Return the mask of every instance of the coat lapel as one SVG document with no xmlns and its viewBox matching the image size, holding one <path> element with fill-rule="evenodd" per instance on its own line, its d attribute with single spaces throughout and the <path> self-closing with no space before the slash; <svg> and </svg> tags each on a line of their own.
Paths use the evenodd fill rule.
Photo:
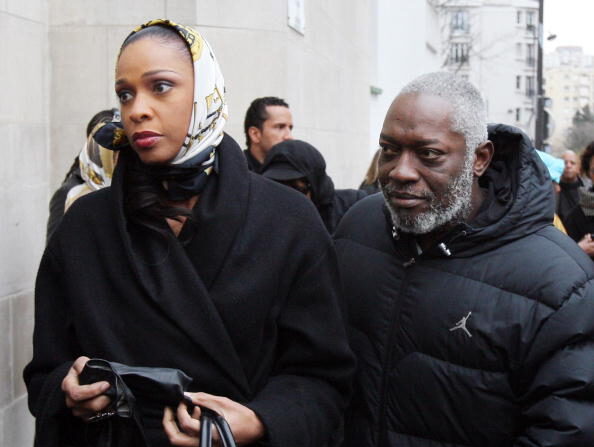
<svg viewBox="0 0 594 447">
<path fill-rule="evenodd" d="M 235 239 L 244 225 L 246 217 L 249 192 L 249 174 L 245 157 L 235 142 L 226 134 L 218 149 L 221 169 L 215 181 L 211 181 L 194 211 L 195 235 L 187 247 L 188 254 L 200 276 L 208 289 L 212 287 L 226 260 L 231 254 L 231 248 Z"/>
</svg>

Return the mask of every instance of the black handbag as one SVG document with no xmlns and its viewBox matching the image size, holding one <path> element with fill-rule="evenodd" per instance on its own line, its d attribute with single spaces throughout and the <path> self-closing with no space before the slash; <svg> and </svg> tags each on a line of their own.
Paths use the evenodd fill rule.
<svg viewBox="0 0 594 447">
<path fill-rule="evenodd" d="M 87 439 L 91 445 L 102 446 L 132 446 L 145 447 L 149 446 L 145 434 L 139 407 L 136 405 L 137 399 L 163 406 L 175 407 L 184 400 L 191 409 L 194 405 L 184 394 L 192 379 L 181 370 L 169 368 L 143 367 L 130 366 L 100 359 L 90 359 L 79 375 L 79 381 L 81 385 L 104 381 L 109 383 L 110 387 L 104 394 L 111 399 L 110 405 L 103 411 L 89 419 L 90 425 L 99 424 L 91 429 Z M 230 429 L 225 419 L 213 410 L 201 406 L 201 446 L 208 447 L 212 446 L 212 426 L 214 425 L 218 431 L 224 447 L 235 447 L 235 443 Z"/>
<path fill-rule="evenodd" d="M 214 425 L 218 431 L 222 446 L 225 447 L 236 447 L 235 441 L 230 428 L 226 420 L 220 415 L 214 411 L 206 407 L 200 406 L 201 411 L 200 440 L 200 447 L 212 447 L 212 426 Z"/>
</svg>

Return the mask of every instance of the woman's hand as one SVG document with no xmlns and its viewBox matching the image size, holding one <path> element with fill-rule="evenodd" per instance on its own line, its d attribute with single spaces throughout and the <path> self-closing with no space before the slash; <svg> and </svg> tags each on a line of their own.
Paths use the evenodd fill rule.
<svg viewBox="0 0 594 447">
<path fill-rule="evenodd" d="M 265 428 L 257 415 L 250 409 L 236 402 L 224 397 L 201 393 L 185 393 L 196 406 L 191 415 L 188 412 L 188 408 L 185 403 L 181 403 L 175 412 L 170 408 L 166 408 L 163 419 L 164 429 L 172 445 L 186 447 L 194 447 L 199 445 L 200 431 L 200 405 L 211 409 L 225 418 L 230 427 L 237 444 L 252 444 L 265 436 Z M 213 439 L 219 440 L 217 430 L 213 428 Z"/>
<path fill-rule="evenodd" d="M 110 403 L 110 399 L 102 394 L 110 388 L 109 382 L 102 381 L 87 385 L 80 385 L 78 377 L 89 359 L 88 357 L 82 356 L 75 361 L 62 382 L 61 388 L 65 395 L 66 406 L 71 409 L 73 415 L 86 421 L 93 416 L 105 409 Z"/>
<path fill-rule="evenodd" d="M 584 236 L 578 243 L 578 244 L 586 254 L 590 256 L 594 256 L 594 241 L 591 234 L 587 232 Z"/>
</svg>

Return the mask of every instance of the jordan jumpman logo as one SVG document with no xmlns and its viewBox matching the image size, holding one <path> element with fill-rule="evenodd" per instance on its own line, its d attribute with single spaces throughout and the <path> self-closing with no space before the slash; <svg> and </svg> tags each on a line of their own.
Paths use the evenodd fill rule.
<svg viewBox="0 0 594 447">
<path fill-rule="evenodd" d="M 472 335 L 468 330 L 466 327 L 466 323 L 469 318 L 470 317 L 472 312 L 469 312 L 468 314 L 459 321 L 457 322 L 455 326 L 449 329 L 449 331 L 453 331 L 458 329 L 462 329 L 468 336 L 468 337 L 472 337 Z"/>
</svg>

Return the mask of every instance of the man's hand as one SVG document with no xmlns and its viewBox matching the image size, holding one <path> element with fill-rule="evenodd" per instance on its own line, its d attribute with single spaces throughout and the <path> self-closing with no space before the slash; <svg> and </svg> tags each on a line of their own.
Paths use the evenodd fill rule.
<svg viewBox="0 0 594 447">
<path fill-rule="evenodd" d="M 105 409 L 110 403 L 110 399 L 102 394 L 110 388 L 110 383 L 103 381 L 87 385 L 80 385 L 78 378 L 89 358 L 82 355 L 75 361 L 62 382 L 61 388 L 65 395 L 66 406 L 71 409 L 73 415 L 86 421 L 97 413 Z"/>
<path fill-rule="evenodd" d="M 594 256 L 594 241 L 591 234 L 587 233 L 578 243 L 578 244 L 586 254 L 590 256 Z"/>
<path fill-rule="evenodd" d="M 170 407 L 165 409 L 163 420 L 164 429 L 172 445 L 184 447 L 194 447 L 199 445 L 200 431 L 200 410 L 199 405 L 212 409 L 227 420 L 237 444 L 251 444 L 264 437 L 265 429 L 257 415 L 250 409 L 236 402 L 224 397 L 201 393 L 185 393 L 196 406 L 191 415 L 188 412 L 188 406 L 182 402 L 175 413 Z M 217 430 L 213 430 L 213 439 L 218 440 Z"/>
</svg>

